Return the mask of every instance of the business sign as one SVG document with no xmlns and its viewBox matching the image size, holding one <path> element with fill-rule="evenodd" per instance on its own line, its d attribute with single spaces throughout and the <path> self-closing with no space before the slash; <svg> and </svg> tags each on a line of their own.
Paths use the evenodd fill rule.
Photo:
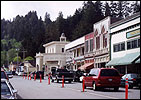
<svg viewBox="0 0 141 100">
<path fill-rule="evenodd" d="M 129 38 L 139 35 L 140 35 L 140 29 L 137 29 L 129 32 L 127 32 L 126 37 Z"/>
</svg>

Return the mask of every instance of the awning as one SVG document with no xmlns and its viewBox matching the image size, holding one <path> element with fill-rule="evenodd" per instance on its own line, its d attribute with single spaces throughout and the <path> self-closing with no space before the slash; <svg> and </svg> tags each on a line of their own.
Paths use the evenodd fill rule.
<svg viewBox="0 0 141 100">
<path fill-rule="evenodd" d="M 83 70 L 90 69 L 94 67 L 94 63 L 85 63 L 85 64 L 78 68 L 78 69 Z"/>
<path fill-rule="evenodd" d="M 108 62 L 105 66 L 111 66 L 122 65 L 126 65 L 133 64 L 135 61 L 135 63 L 140 61 L 141 60 L 138 61 L 138 60 L 140 56 L 140 52 L 138 52 L 134 53 L 127 54 L 123 57 L 119 58 L 115 58 Z"/>
<path fill-rule="evenodd" d="M 105 66 L 114 66 L 119 64 L 117 62 L 122 58 L 115 58 L 113 59 L 106 64 Z"/>
<path fill-rule="evenodd" d="M 140 56 L 140 52 L 138 52 L 134 53 L 126 54 L 118 63 L 118 65 L 127 65 L 131 64 Z"/>
</svg>

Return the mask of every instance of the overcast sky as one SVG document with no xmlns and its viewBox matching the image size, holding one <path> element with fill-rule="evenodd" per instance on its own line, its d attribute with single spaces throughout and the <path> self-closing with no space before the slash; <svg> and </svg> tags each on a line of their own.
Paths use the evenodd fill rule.
<svg viewBox="0 0 141 100">
<path fill-rule="evenodd" d="M 18 15 L 26 16 L 25 15 L 30 11 L 36 11 L 39 19 L 40 15 L 44 21 L 45 12 L 46 13 L 47 11 L 50 15 L 50 17 L 52 21 L 56 20 L 56 18 L 57 18 L 60 11 L 62 11 L 64 19 L 65 18 L 67 18 L 67 16 L 73 15 L 76 9 L 81 8 L 83 3 L 83 1 L 1 1 L 1 19 L 5 18 L 7 20 L 11 20 L 9 19 L 14 20 L 12 19 Z"/>
</svg>

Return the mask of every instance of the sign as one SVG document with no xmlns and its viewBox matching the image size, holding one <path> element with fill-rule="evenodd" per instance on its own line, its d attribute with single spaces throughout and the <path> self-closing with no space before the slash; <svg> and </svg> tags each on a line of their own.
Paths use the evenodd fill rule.
<svg viewBox="0 0 141 100">
<path fill-rule="evenodd" d="M 126 37 L 129 38 L 139 35 L 140 35 L 140 29 L 137 29 L 129 32 L 127 32 Z"/>
</svg>

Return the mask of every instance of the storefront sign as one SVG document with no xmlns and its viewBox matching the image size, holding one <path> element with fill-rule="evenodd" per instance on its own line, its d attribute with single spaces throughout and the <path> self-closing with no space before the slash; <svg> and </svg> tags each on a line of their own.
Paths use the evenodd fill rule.
<svg viewBox="0 0 141 100">
<path fill-rule="evenodd" d="M 140 35 L 140 29 L 136 29 L 138 30 L 132 30 L 134 31 L 127 32 L 126 37 L 129 38 L 139 35 Z"/>
</svg>

